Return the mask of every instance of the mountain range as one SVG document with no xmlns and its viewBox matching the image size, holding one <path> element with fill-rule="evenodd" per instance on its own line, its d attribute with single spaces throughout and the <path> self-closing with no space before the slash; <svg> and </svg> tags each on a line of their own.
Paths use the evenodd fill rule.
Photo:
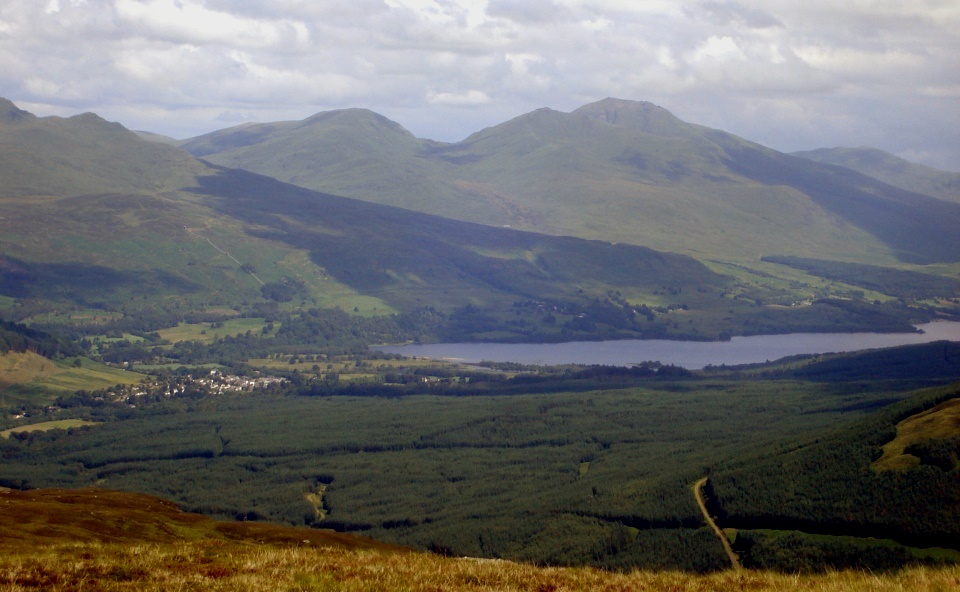
<svg viewBox="0 0 960 592">
<path fill-rule="evenodd" d="M 956 273 L 960 259 L 960 204 L 895 187 L 853 170 L 783 154 L 720 131 L 689 124 L 653 104 L 608 99 L 565 114 L 543 108 L 449 145 L 420 139 L 379 114 L 357 109 L 321 113 L 300 122 L 244 125 L 179 143 L 157 142 L 89 113 L 67 118 L 34 116 L 6 100 L 0 102 L 0 294 L 3 313 L 15 320 L 88 318 L 145 311 L 229 310 L 237 314 L 266 299 L 295 306 L 343 307 L 368 316 L 430 308 L 462 317 L 460 337 L 476 339 L 550 339 L 670 336 L 703 340 L 731 334 L 875 327 L 891 331 L 931 317 L 931 309 L 885 304 L 903 296 L 899 288 L 863 284 L 846 264 L 895 266 L 911 273 L 909 282 Z M 952 280 L 918 291 L 928 299 L 954 296 Z M 815 275 L 822 259 L 833 266 L 827 276 Z M 523 306 L 533 306 L 537 315 L 521 314 Z M 861 304 L 828 300 L 838 295 Z"/>
<path fill-rule="evenodd" d="M 179 142 L 185 150 L 210 162 L 255 172 L 312 189 L 490 225 L 644 245 L 705 259 L 751 262 L 764 255 L 792 255 L 880 264 L 954 262 L 960 260 L 960 233 L 954 232 L 960 217 L 960 197 L 945 199 L 942 191 L 924 196 L 925 185 L 916 183 L 905 189 L 860 172 L 781 153 L 722 131 L 683 122 L 663 108 L 643 102 L 606 99 L 566 113 L 543 108 L 476 133 L 460 142 L 447 144 L 418 139 L 398 124 L 368 110 L 352 109 L 320 113 L 301 121 L 243 125 Z"/>
</svg>

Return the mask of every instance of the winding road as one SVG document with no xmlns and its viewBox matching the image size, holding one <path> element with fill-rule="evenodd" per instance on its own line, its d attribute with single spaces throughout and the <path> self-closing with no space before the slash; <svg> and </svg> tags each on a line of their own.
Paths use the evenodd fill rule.
<svg viewBox="0 0 960 592">
<path fill-rule="evenodd" d="M 728 538 L 721 528 L 720 529 L 708 511 L 703 493 L 703 489 L 708 480 L 708 477 L 704 477 L 693 484 L 693 488 L 697 503 L 706 521 L 720 540 L 729 559 L 734 570 L 738 570 L 742 569 L 738 557 L 734 551 Z"/>
</svg>

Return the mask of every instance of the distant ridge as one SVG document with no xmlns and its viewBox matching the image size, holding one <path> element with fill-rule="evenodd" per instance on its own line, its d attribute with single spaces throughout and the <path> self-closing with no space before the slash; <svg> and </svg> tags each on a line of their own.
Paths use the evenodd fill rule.
<svg viewBox="0 0 960 592">
<path fill-rule="evenodd" d="M 762 255 L 783 254 L 875 264 L 960 262 L 960 204 L 892 185 L 852 169 L 838 169 L 767 148 L 722 131 L 684 122 L 665 109 L 651 103 L 608 98 L 566 113 L 543 108 L 473 134 L 462 141 L 448 144 L 418 139 L 398 124 L 365 109 L 324 112 L 299 122 L 281 122 L 241 126 L 183 141 L 182 148 L 220 165 L 249 170 L 308 188 L 484 224 L 642 245 L 691 255 L 750 263 Z"/>
<path fill-rule="evenodd" d="M 115 192 L 152 191 L 175 188 L 203 169 L 199 162 L 173 147 L 143 140 L 135 133 L 116 123 L 111 123 L 90 112 L 67 118 L 53 117 L 40 118 L 19 109 L 7 100 L 0 101 L 0 179 L 0 197 L 23 195 L 71 195 Z"/>
<path fill-rule="evenodd" d="M 19 109 L 14 103 L 4 98 L 0 97 L 0 122 L 11 123 L 37 118 L 34 115 L 24 110 Z"/>
<path fill-rule="evenodd" d="M 944 171 L 912 162 L 877 149 L 864 147 L 856 148 L 837 147 L 798 152 L 793 155 L 824 163 L 846 167 L 876 178 L 886 183 L 910 191 L 921 193 L 949 201 L 960 202 L 960 174 Z"/>
</svg>

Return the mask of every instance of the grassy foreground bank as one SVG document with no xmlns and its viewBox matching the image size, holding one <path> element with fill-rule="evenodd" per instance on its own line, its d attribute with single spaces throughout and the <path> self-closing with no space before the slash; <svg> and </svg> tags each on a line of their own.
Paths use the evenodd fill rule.
<svg viewBox="0 0 960 592">
<path fill-rule="evenodd" d="M 822 592 L 873 591 L 943 591 L 960 589 L 960 568 L 911 568 L 898 573 L 878 574 L 849 571 L 812 575 L 793 575 L 768 572 L 729 571 L 700 576 L 677 572 L 638 571 L 620 574 L 588 568 L 549 568 L 497 560 L 482 560 L 366 550 L 261 545 L 212 541 L 167 544 L 107 545 L 95 543 L 60 545 L 0 557 L 0 591 L 45 590 L 167 591 L 172 590 L 239 591 L 444 591 L 459 590 L 482 591 L 620 591 L 793 590 Z"/>
<path fill-rule="evenodd" d="M 315 591 L 320 592 L 425 591 L 619 591 L 796 590 L 805 591 L 930 592 L 960 589 L 960 566 L 928 568 L 922 567 L 877 574 L 855 571 L 800 575 L 748 570 L 730 570 L 701 576 L 677 571 L 640 570 L 621 573 L 590 568 L 545 567 L 501 560 L 445 557 L 384 544 L 366 538 L 319 529 L 297 528 L 254 522 L 223 522 L 181 511 L 174 503 L 151 496 L 92 488 L 76 490 L 53 489 L 22 492 L 0 488 L 0 592 L 38 591 L 73 592 L 82 591 Z"/>
</svg>

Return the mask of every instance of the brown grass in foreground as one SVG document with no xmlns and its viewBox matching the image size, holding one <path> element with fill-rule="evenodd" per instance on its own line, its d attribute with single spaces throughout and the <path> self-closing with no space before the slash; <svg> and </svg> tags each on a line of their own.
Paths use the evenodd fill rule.
<svg viewBox="0 0 960 592">
<path fill-rule="evenodd" d="M 180 511 L 172 502 L 151 496 L 98 489 L 14 491 L 0 488 L 0 592 L 161 591 L 365 592 L 382 591 L 432 592 L 451 591 L 499 591 L 510 592 L 609 591 L 685 592 L 720 590 L 841 592 L 945 592 L 960 589 L 960 566 L 937 568 L 915 568 L 896 573 L 878 575 L 856 572 L 796 576 L 765 572 L 731 571 L 704 576 L 673 572 L 635 572 L 621 574 L 586 568 L 545 568 L 506 561 L 446 558 L 387 545 L 362 537 L 319 530 L 258 523 L 227 523 Z"/>
<path fill-rule="evenodd" d="M 838 572 L 819 575 L 788 575 L 764 572 L 732 571 L 703 576 L 672 572 L 636 572 L 620 574 L 585 568 L 545 568 L 505 561 L 443 558 L 436 555 L 327 548 L 262 546 L 218 541 L 198 541 L 189 543 L 122 545 L 85 544 L 52 546 L 30 552 L 20 552 L 0 558 L 0 591 L 193 591 L 388 591 L 431 592 L 465 590 L 470 591 L 658 591 L 765 590 L 900 592 L 943 592 L 960 589 L 960 567 L 938 568 L 912 568 L 898 573 L 877 575 L 859 572 Z"/>
</svg>

